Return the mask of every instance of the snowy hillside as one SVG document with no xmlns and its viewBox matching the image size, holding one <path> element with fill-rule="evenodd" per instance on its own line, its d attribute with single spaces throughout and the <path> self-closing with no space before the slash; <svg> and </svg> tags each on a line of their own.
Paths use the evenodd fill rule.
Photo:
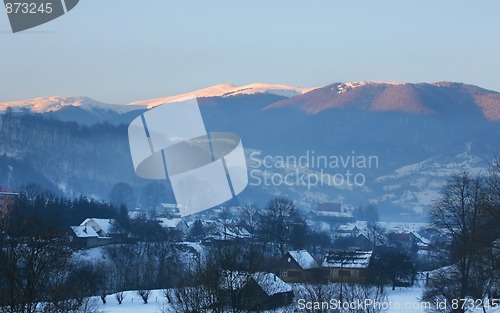
<svg viewBox="0 0 500 313">
<path fill-rule="evenodd" d="M 243 86 L 237 86 L 227 83 L 226 83 L 182 94 L 167 97 L 136 101 L 131 103 L 131 105 L 142 105 L 151 108 L 161 104 L 172 102 L 187 96 L 206 97 L 227 97 L 237 95 L 246 95 L 263 93 L 279 95 L 290 98 L 291 97 L 309 92 L 316 88 L 302 88 L 279 84 L 272 84 L 256 83 Z"/>
<path fill-rule="evenodd" d="M 426 209 L 433 205 L 434 201 L 438 199 L 442 188 L 447 178 L 454 174 L 466 171 L 475 174 L 487 171 L 487 164 L 488 160 L 483 160 L 471 152 L 471 144 L 467 143 L 464 152 L 454 155 L 442 155 L 433 157 L 417 163 L 404 166 L 397 169 L 390 174 L 378 177 L 374 182 L 382 186 L 382 195 L 375 199 L 370 200 L 374 203 L 390 203 L 397 207 L 404 207 L 411 208 L 417 213 L 424 213 Z"/>
<path fill-rule="evenodd" d="M 95 309 L 99 309 L 109 313 L 133 313 L 140 312 L 144 313 L 173 312 L 172 306 L 166 299 L 162 290 L 153 290 L 148 304 L 144 304 L 142 300 L 135 291 L 128 291 L 124 292 L 125 297 L 121 305 L 117 302 L 114 295 L 110 295 L 106 298 L 107 302 L 104 306 L 99 297 L 93 297 L 91 300 Z M 412 287 L 410 288 L 398 288 L 395 290 L 387 290 L 388 294 L 388 298 L 383 306 L 388 308 L 385 313 L 426 313 L 425 309 L 426 305 L 420 299 L 423 291 L 423 287 Z M 293 303 L 289 306 L 276 309 L 272 311 L 263 311 L 266 312 L 290 312 L 298 309 L 298 299 L 295 299 Z M 490 308 L 485 311 L 488 313 L 500 313 L 500 308 Z M 483 312 L 482 308 L 478 308 L 469 312 Z"/>
</svg>

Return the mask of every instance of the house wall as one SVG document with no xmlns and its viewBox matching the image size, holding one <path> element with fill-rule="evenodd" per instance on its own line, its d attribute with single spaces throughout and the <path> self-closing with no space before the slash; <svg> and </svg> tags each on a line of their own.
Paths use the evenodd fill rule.
<svg viewBox="0 0 500 313">
<path fill-rule="evenodd" d="M 14 204 L 15 201 L 17 196 L 13 194 L 9 193 L 0 193 L 0 216 L 6 213 L 7 209 L 10 205 Z"/>
<path fill-rule="evenodd" d="M 341 282 L 339 281 L 350 283 L 365 283 L 367 278 L 367 269 L 363 268 L 323 268 L 323 277 L 330 281 L 335 282 Z"/>
<path fill-rule="evenodd" d="M 88 237 L 77 237 L 73 234 L 70 235 L 70 240 L 73 246 L 77 248 L 92 248 L 105 245 L 114 243 L 116 242 L 113 238 L 107 237 L 108 238 Z"/>
<path fill-rule="evenodd" d="M 279 269 L 276 274 L 279 278 L 286 282 L 301 282 L 305 280 L 304 274 L 302 270 L 298 269 L 290 269 L 282 268 L 284 269 Z"/>
<path fill-rule="evenodd" d="M 276 275 L 281 279 L 286 282 L 300 282 L 305 280 L 306 276 L 304 272 L 297 262 L 287 253 L 281 260 L 277 268 Z M 287 261 L 290 260 L 290 262 Z"/>
</svg>

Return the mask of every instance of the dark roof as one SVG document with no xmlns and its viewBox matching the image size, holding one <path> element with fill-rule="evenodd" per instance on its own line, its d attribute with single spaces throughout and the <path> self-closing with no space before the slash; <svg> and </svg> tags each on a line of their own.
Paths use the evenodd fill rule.
<svg viewBox="0 0 500 313">
<path fill-rule="evenodd" d="M 335 250 L 327 253 L 322 264 L 322 267 L 341 268 L 367 268 L 369 265 L 373 251 L 354 251 L 346 250 L 348 251 L 340 250 Z"/>
<path fill-rule="evenodd" d="M 341 204 L 339 203 L 318 203 L 316 211 L 336 212 L 341 212 Z"/>
</svg>

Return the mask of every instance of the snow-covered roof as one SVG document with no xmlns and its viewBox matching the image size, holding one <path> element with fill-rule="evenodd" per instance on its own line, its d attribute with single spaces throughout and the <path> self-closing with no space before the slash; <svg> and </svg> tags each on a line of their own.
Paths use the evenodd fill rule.
<svg viewBox="0 0 500 313">
<path fill-rule="evenodd" d="M 224 230 L 223 231 L 224 234 L 231 236 L 235 238 L 249 238 L 252 236 L 251 235 L 245 228 L 241 227 L 234 226 L 232 227 L 228 227 Z"/>
<path fill-rule="evenodd" d="M 276 295 L 274 294 L 284 293 L 292 291 L 292 287 L 283 281 L 273 273 L 268 273 L 260 272 L 252 275 L 252 277 L 256 282 L 264 291 L 269 296 Z"/>
<path fill-rule="evenodd" d="M 329 251 L 325 256 L 325 258 L 322 264 L 322 267 L 341 268 L 367 268 L 369 265 L 371 257 L 373 252 L 371 251 Z"/>
<path fill-rule="evenodd" d="M 224 230 L 217 230 L 207 235 L 207 238 L 212 238 L 218 240 L 224 240 L 238 238 L 251 238 L 251 235 L 246 229 L 237 227 L 231 227 L 233 228 L 228 228 Z"/>
<path fill-rule="evenodd" d="M 223 240 L 231 238 L 251 238 L 251 233 L 244 227 L 236 225 L 236 220 L 229 220 L 224 223 L 220 220 L 213 221 L 211 220 L 206 220 L 201 223 L 206 229 L 208 233 L 207 237 L 212 238 L 219 240 Z"/>
<path fill-rule="evenodd" d="M 267 295 L 271 296 L 279 293 L 283 293 L 292 291 L 292 287 L 283 281 L 273 273 L 259 272 L 251 274 L 246 272 L 232 271 L 223 272 L 222 280 L 220 286 L 222 289 L 231 290 L 239 290 L 245 287 L 252 278 L 262 289 Z"/>
<path fill-rule="evenodd" d="M 101 231 L 101 229 L 104 234 L 110 234 L 112 230 L 117 230 L 112 228 L 116 225 L 118 225 L 117 221 L 114 219 L 108 219 L 90 218 L 85 219 L 80 225 L 81 226 L 85 226 L 92 221 L 96 224 L 97 224 L 100 229 L 96 230 L 97 231 Z"/>
<path fill-rule="evenodd" d="M 78 238 L 82 238 L 99 237 L 99 236 L 96 232 L 92 227 L 82 226 L 71 226 L 71 228 L 74 233 Z"/>
<path fill-rule="evenodd" d="M 431 241 L 426 238 L 423 237 L 415 231 L 410 232 L 424 245 L 430 245 Z"/>
<path fill-rule="evenodd" d="M 318 211 L 313 212 L 318 216 L 329 217 L 340 217 L 349 218 L 353 217 L 353 214 L 350 212 L 336 212 Z"/>
<path fill-rule="evenodd" d="M 170 219 L 166 218 L 161 218 L 157 219 L 162 227 L 175 228 L 181 223 L 182 219 L 183 218 L 174 218 Z"/>
<path fill-rule="evenodd" d="M 338 231 L 345 232 L 351 232 L 356 230 L 357 228 L 356 224 L 350 223 L 346 224 L 344 224 L 339 226 L 338 229 Z"/>
<path fill-rule="evenodd" d="M 205 249 L 200 243 L 196 242 L 190 242 L 184 241 L 186 242 L 182 242 L 176 243 L 180 246 L 185 246 L 191 248 L 199 254 L 201 254 L 205 252 Z"/>
<path fill-rule="evenodd" d="M 129 212 L 128 215 L 130 219 L 139 219 L 144 217 L 146 213 L 145 212 L 135 211 L 131 211 L 133 212 Z"/>
<path fill-rule="evenodd" d="M 375 243 L 375 245 L 386 245 L 388 244 L 388 240 L 386 236 L 382 233 L 369 230 L 371 229 L 365 228 L 364 229 L 360 231 L 357 237 L 358 239 L 361 235 L 362 236 L 366 237 L 370 242 Z"/>
<path fill-rule="evenodd" d="M 292 258 L 296 261 L 301 268 L 305 270 L 319 267 L 317 263 L 314 259 L 306 250 L 294 250 L 292 251 L 288 251 L 288 252 Z"/>
<path fill-rule="evenodd" d="M 161 203 L 160 206 L 164 208 L 173 209 L 177 209 L 180 207 L 176 204 L 168 203 Z"/>
</svg>

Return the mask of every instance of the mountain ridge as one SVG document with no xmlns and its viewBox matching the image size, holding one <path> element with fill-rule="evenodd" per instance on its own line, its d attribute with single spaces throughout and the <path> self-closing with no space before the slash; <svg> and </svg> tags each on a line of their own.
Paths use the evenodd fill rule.
<svg viewBox="0 0 500 313">
<path fill-rule="evenodd" d="M 6 102 L 0 102 L 0 111 L 5 111 L 9 107 L 18 112 L 23 111 L 41 113 L 56 112 L 73 107 L 98 114 L 102 112 L 124 114 L 137 110 L 146 110 L 161 104 L 177 101 L 184 97 L 193 96 L 200 98 L 225 98 L 237 96 L 249 96 L 261 94 L 275 95 L 283 98 L 266 106 L 263 110 L 291 107 L 297 108 L 308 114 L 317 114 L 328 109 L 349 108 L 378 112 L 398 112 L 410 114 L 423 115 L 459 112 L 471 113 L 477 106 L 486 118 L 492 121 L 500 121 L 500 93 L 473 85 L 453 82 L 419 83 L 390 82 L 380 81 L 359 81 L 357 82 L 338 82 L 326 86 L 306 88 L 279 84 L 256 83 L 242 86 L 237 86 L 230 84 L 221 84 L 185 93 L 164 97 L 134 101 L 128 104 L 108 104 L 83 96 L 62 96 L 44 97 Z"/>
<path fill-rule="evenodd" d="M 130 103 L 130 105 L 143 105 L 149 108 L 162 104 L 173 102 L 185 97 L 191 96 L 195 96 L 199 98 L 222 97 L 226 97 L 238 95 L 245 95 L 262 93 L 273 94 L 289 98 L 306 93 L 317 88 L 317 87 L 306 88 L 280 84 L 275 84 L 255 83 L 242 86 L 238 86 L 227 83 L 225 83 L 189 92 L 171 96 L 135 101 Z"/>
<path fill-rule="evenodd" d="M 41 97 L 23 100 L 0 102 L 0 111 L 4 111 L 9 107 L 16 111 L 28 110 L 32 112 L 43 113 L 58 111 L 68 107 L 78 107 L 87 111 L 91 111 L 96 109 L 103 110 L 110 110 L 115 111 L 118 113 L 124 113 L 143 108 L 142 106 L 131 105 L 111 104 L 101 102 L 85 96 L 52 96 L 48 97 Z"/>
<path fill-rule="evenodd" d="M 416 114 L 435 114 L 459 109 L 469 111 L 474 109 L 473 105 L 479 107 L 487 119 L 494 121 L 500 121 L 500 93 L 472 85 L 451 82 L 423 83 L 414 84 L 410 83 L 395 83 L 360 82 L 356 83 L 336 83 L 313 90 L 305 94 L 279 101 L 268 106 L 263 109 L 274 109 L 286 107 L 295 107 L 309 114 L 316 114 L 328 109 L 351 108 L 377 112 L 388 112 L 392 111 Z M 450 103 L 458 106 L 454 108 L 447 107 Z"/>
</svg>

